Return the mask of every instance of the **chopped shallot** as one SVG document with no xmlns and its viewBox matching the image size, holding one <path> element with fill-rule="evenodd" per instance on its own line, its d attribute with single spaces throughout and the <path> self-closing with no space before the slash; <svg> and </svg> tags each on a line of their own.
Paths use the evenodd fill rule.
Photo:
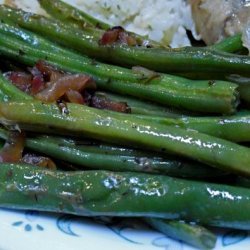
<svg viewBox="0 0 250 250">
<path fill-rule="evenodd" d="M 61 77 L 51 84 L 46 88 L 34 96 L 38 99 L 45 102 L 52 102 L 56 101 L 63 96 L 64 96 L 67 91 L 72 90 L 81 92 L 82 91 L 87 88 L 94 89 L 96 88 L 95 82 L 89 77 L 85 75 L 79 74 L 75 74 L 77 75 L 66 75 Z"/>
<path fill-rule="evenodd" d="M 91 100 L 91 106 L 100 109 L 105 109 L 114 111 L 119 112 L 126 113 L 130 113 L 131 111 L 131 110 L 127 104 L 128 103 L 122 102 L 115 102 L 108 99 L 104 97 L 97 96 L 93 96 Z"/>
<path fill-rule="evenodd" d="M 9 134 L 8 139 L 7 139 L 3 148 L 0 153 L 0 162 L 6 162 L 13 163 L 20 162 L 22 158 L 22 154 L 24 149 L 25 140 L 25 136 L 24 133 L 15 131 L 11 131 Z"/>
<path fill-rule="evenodd" d="M 28 93 L 31 87 L 32 77 L 30 74 L 23 72 L 15 72 L 11 71 L 4 74 L 7 79 L 12 82 L 15 86 L 21 90 L 26 93 Z"/>
<path fill-rule="evenodd" d="M 130 46 L 134 46 L 139 45 L 137 42 L 136 38 L 126 32 L 122 27 L 118 26 L 112 28 L 107 30 L 103 35 L 99 42 L 100 45 L 111 45 L 116 43 L 125 44 Z"/>
</svg>

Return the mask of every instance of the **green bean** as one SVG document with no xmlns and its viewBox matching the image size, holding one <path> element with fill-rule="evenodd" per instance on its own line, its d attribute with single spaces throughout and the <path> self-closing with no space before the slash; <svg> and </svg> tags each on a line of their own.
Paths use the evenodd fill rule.
<svg viewBox="0 0 250 250">
<path fill-rule="evenodd" d="M 190 129 L 199 131 L 199 132 L 211 135 L 217 137 L 236 142 L 250 142 L 250 112 L 240 112 L 233 116 L 213 117 L 181 117 L 177 118 L 165 117 L 160 117 L 141 115 L 132 115 L 145 121 L 148 121 L 166 125 L 169 126 L 173 126 L 185 129 Z"/>
<path fill-rule="evenodd" d="M 204 163 L 226 171 L 234 172 L 246 176 L 250 176 L 250 149 L 228 141 L 197 132 L 154 123 L 116 112 L 100 110 L 81 105 L 72 104 L 68 104 L 66 109 L 62 112 L 56 105 L 43 104 L 39 102 L 30 102 L 22 103 L 0 103 L 0 122 L 6 124 L 16 124 L 20 126 L 29 124 L 31 129 L 36 130 L 36 126 L 47 127 L 57 130 L 58 129 L 68 130 L 69 133 L 75 133 L 79 135 L 114 143 L 126 145 L 131 145 L 146 148 L 155 151 L 168 152 L 197 160 Z"/>
<path fill-rule="evenodd" d="M 223 79 L 233 82 L 239 85 L 238 89 L 240 94 L 240 98 L 245 104 L 250 105 L 250 78 L 248 77 L 243 76 L 239 75 L 232 74 L 225 76 Z M 221 43 L 211 46 L 215 49 L 223 51 L 231 52 L 238 51 L 244 48 L 243 45 L 241 38 L 242 34 L 240 34 L 224 39 Z M 222 78 L 218 78 L 216 79 L 220 79 Z"/>
<path fill-rule="evenodd" d="M 250 77 L 240 76 L 242 75 L 235 75 L 234 74 L 226 76 L 226 80 L 228 80 L 235 83 L 239 85 L 239 88 L 238 88 L 240 95 L 241 100 L 246 104 L 249 106 L 250 104 Z"/>
<path fill-rule="evenodd" d="M 186 223 L 182 221 L 177 221 L 167 220 L 156 218 L 148 218 L 147 217 L 146 222 L 155 229 L 161 232 L 167 236 L 177 240 L 179 240 L 191 245 L 199 249 L 212 249 L 215 247 L 216 241 L 216 235 L 211 232 L 205 228 L 199 225 Z"/>
<path fill-rule="evenodd" d="M 43 9 L 45 9 L 48 14 L 57 19 L 66 23 L 72 24 L 80 28 L 91 27 L 96 27 L 96 28 L 105 30 L 111 28 L 111 25 L 108 24 L 96 19 L 80 10 L 62 1 L 56 0 L 52 1 L 46 0 L 38 0 L 39 3 Z"/>
<path fill-rule="evenodd" d="M 42 142 L 48 140 L 55 145 L 72 148 L 76 148 L 83 151 L 90 153 L 102 154 L 109 155 L 118 155 L 129 156 L 140 157 L 145 156 L 145 154 L 153 156 L 149 152 L 145 153 L 145 151 L 141 151 L 137 149 L 119 146 L 111 144 L 104 143 L 96 140 L 84 138 L 74 138 L 76 137 L 71 138 L 71 139 L 60 136 L 56 136 L 42 135 L 44 136 L 34 137 L 30 138 L 36 140 L 37 140 Z M 1 136 L 5 136 L 2 138 L 6 138 L 4 133 L 2 133 Z M 36 145 L 36 143 L 33 144 Z"/>
<path fill-rule="evenodd" d="M 210 80 L 214 79 L 218 80 L 218 79 L 222 80 L 226 80 L 234 82 L 238 84 L 242 84 L 245 79 L 248 79 L 241 76 L 233 74 L 226 75 L 223 73 L 219 72 L 213 73 L 214 72 L 209 73 L 197 72 L 196 73 L 190 72 L 192 73 L 189 72 L 185 73 L 180 73 L 177 75 L 191 79 L 197 79 L 195 80 L 202 79 L 210 79 Z M 225 39 L 218 43 L 207 47 L 208 48 L 219 51 L 231 53 L 238 52 L 240 52 L 245 49 L 243 45 L 242 38 L 242 34 L 236 34 L 236 35 L 225 38 Z M 242 79 L 243 81 L 240 80 Z"/>
<path fill-rule="evenodd" d="M 162 176 L 134 173 L 116 173 L 104 171 L 78 171 L 70 172 L 52 171 L 36 167 L 30 166 L 7 164 L 1 164 L 0 179 L 0 206 L 7 208 L 40 210 L 44 211 L 57 212 L 89 216 L 116 216 L 137 217 L 135 216 L 154 217 L 199 222 L 203 224 L 215 225 L 219 227 L 228 227 L 249 230 L 250 190 L 245 188 L 191 181 Z"/>
<path fill-rule="evenodd" d="M 162 156 L 148 152 L 143 152 L 136 150 L 127 149 L 119 150 L 118 147 L 116 152 L 113 145 L 113 150 L 108 147 L 106 149 L 95 145 L 89 146 L 78 146 L 60 138 L 48 136 L 39 137 L 27 137 L 25 144 L 28 149 L 41 153 L 59 160 L 65 161 L 72 164 L 76 164 L 80 168 L 84 167 L 90 169 L 110 170 L 115 172 L 122 171 L 140 172 L 149 173 L 162 174 L 177 177 L 203 179 L 225 175 L 225 173 L 204 165 L 194 162 L 186 160 L 177 159 L 172 156 L 166 156 L 164 159 Z M 0 128 L 0 137 L 6 140 L 8 137 L 8 133 Z"/>
<path fill-rule="evenodd" d="M 0 6 L 1 19 L 7 22 L 13 22 L 23 27 L 41 34 L 48 37 L 54 41 L 80 51 L 84 54 L 98 59 L 128 67 L 140 65 L 147 68 L 161 72 L 207 72 L 214 73 L 218 72 L 222 73 L 244 73 L 249 74 L 249 70 L 250 58 L 247 56 L 238 56 L 231 54 L 209 49 L 188 47 L 181 49 L 162 49 L 154 48 L 130 47 L 121 45 L 101 46 L 99 43 L 91 33 L 73 29 L 67 29 L 59 22 L 40 16 L 34 14 L 26 13 L 24 11 L 8 8 L 4 6 Z"/>
<path fill-rule="evenodd" d="M 240 95 L 240 99 L 245 103 L 249 105 L 250 103 L 250 77 L 244 76 L 245 75 L 229 74 L 228 75 L 222 74 L 202 74 L 204 73 L 199 74 L 195 74 L 191 73 L 192 74 L 186 73 L 188 74 L 181 74 L 182 77 L 185 77 L 189 79 L 210 79 L 211 82 L 213 82 L 213 79 L 216 80 L 220 79 L 223 80 L 232 82 L 238 85 L 239 86 L 238 89 Z"/>
<path fill-rule="evenodd" d="M 209 47 L 210 48 L 220 51 L 222 51 L 232 53 L 237 52 L 243 49 L 244 48 L 243 43 L 241 39 L 242 38 L 242 34 L 236 34 L 236 35 L 226 38 L 220 42 Z"/>
<path fill-rule="evenodd" d="M 99 88 L 108 90 L 119 93 L 131 95 L 143 99 L 182 109 L 201 112 L 218 113 L 234 113 L 238 103 L 238 94 L 236 90 L 237 85 L 228 82 L 220 81 L 194 81 L 179 77 L 163 74 L 147 83 L 143 82 L 144 79 L 143 72 L 135 73 L 131 70 L 94 62 L 90 59 L 81 56 L 59 47 L 32 33 L 4 24 L 0 24 L 0 53 L 13 58 L 29 65 L 34 65 L 38 59 L 43 59 L 64 70 L 75 72 L 84 72 L 94 77 Z"/>
<path fill-rule="evenodd" d="M 244 104 L 245 102 L 249 107 L 250 103 L 250 83 L 248 84 L 243 84 L 239 86 L 240 97 L 243 102 L 244 100 Z"/>
</svg>

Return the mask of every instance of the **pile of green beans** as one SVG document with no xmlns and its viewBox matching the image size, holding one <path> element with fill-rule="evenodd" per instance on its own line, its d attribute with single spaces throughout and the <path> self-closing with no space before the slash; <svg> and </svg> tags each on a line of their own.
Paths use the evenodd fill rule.
<svg viewBox="0 0 250 250">
<path fill-rule="evenodd" d="M 250 112 L 247 105 L 250 101 L 248 83 L 250 72 L 250 56 L 236 54 L 244 49 L 239 34 L 210 47 L 172 49 L 130 32 L 127 33 L 151 48 L 116 44 L 109 46 L 100 45 L 99 41 L 104 32 L 112 27 L 61 1 L 39 0 L 40 4 L 49 13 L 49 18 L 0 5 L 0 56 L 29 67 L 41 59 L 68 74 L 81 73 L 91 76 L 97 84 L 97 90 L 94 95 L 105 100 L 125 102 L 132 111 L 128 114 L 98 109 L 68 102 L 64 113 L 56 103 L 42 103 L 18 89 L 0 73 L 0 149 L 8 142 L 12 130 L 25 131 L 25 151 L 50 157 L 56 161 L 58 170 L 51 170 L 19 162 L 0 162 L 0 207 L 66 213 L 85 216 L 139 217 L 151 227 L 168 236 L 185 242 L 200 249 L 211 249 L 215 247 L 217 237 L 205 226 L 233 228 L 250 231 L 250 191 L 249 187 L 250 167 L 250 148 L 242 143 L 250 142 Z M 171 74 L 176 73 L 206 80 L 193 80 Z M 65 163 L 71 166 L 65 170 Z"/>
<path fill-rule="evenodd" d="M 41 58 L 61 69 L 72 72 L 83 72 L 90 75 L 95 79 L 97 86 L 101 89 L 107 90 L 125 95 L 129 95 L 161 104 L 181 109 L 199 112 L 231 114 L 235 112 L 239 101 L 237 89 L 237 85 L 230 82 L 222 81 L 216 81 L 202 80 L 196 81 L 187 79 L 180 77 L 165 74 L 161 74 L 155 79 L 149 81 L 143 72 L 139 73 L 132 70 L 97 62 L 66 49 L 58 46 L 35 34 L 6 24 L 0 23 L 0 41 L 1 45 L 0 50 L 1 54 L 32 66 Z"/>
</svg>

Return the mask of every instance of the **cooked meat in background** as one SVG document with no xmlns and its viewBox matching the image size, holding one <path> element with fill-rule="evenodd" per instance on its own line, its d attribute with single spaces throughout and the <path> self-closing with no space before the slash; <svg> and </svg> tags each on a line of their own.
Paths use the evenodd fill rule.
<svg viewBox="0 0 250 250">
<path fill-rule="evenodd" d="M 224 38 L 238 33 L 242 31 L 244 27 L 250 19 L 250 0 L 189 0 L 192 6 L 192 10 L 193 18 L 195 22 L 197 31 L 201 36 L 205 43 L 209 45 L 216 43 L 220 41 Z"/>
</svg>

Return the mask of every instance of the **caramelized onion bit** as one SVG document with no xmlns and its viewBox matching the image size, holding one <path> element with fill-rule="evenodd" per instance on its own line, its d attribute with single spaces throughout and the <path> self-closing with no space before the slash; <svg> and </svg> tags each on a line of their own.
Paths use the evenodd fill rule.
<svg viewBox="0 0 250 250">
<path fill-rule="evenodd" d="M 85 89 L 96 89 L 96 85 L 92 78 L 82 74 L 78 74 L 72 75 L 58 70 L 44 61 L 38 61 L 34 67 L 29 70 L 30 74 L 23 72 L 9 72 L 5 74 L 6 78 L 13 82 L 18 88 L 27 93 L 44 102 L 54 102 L 59 100 L 64 101 L 64 100 L 75 103 L 80 104 L 88 104 L 88 98 L 85 98 Z"/>
<path fill-rule="evenodd" d="M 22 157 L 22 162 L 23 162 L 27 164 L 33 165 L 45 168 L 53 170 L 57 170 L 56 165 L 50 158 L 41 156 L 37 156 L 33 154 L 25 154 L 23 158 Z"/>
<path fill-rule="evenodd" d="M 67 91 L 72 90 L 80 92 L 87 88 L 94 89 L 96 88 L 96 85 L 93 80 L 89 77 L 84 75 L 78 74 L 74 75 L 67 75 L 63 76 L 56 81 L 52 84 L 49 84 L 49 86 L 34 96 L 38 99 L 45 102 L 53 102 L 57 100 L 63 96 Z"/>
<path fill-rule="evenodd" d="M 32 84 L 30 92 L 31 95 L 34 95 L 41 91 L 45 88 L 45 82 L 43 78 L 44 77 L 42 77 L 38 75 L 36 76 L 34 76 L 32 80 Z"/>
<path fill-rule="evenodd" d="M 110 29 L 109 29 L 104 33 L 99 41 L 99 44 L 102 45 L 111 45 L 117 43 L 121 44 L 125 44 L 129 46 L 134 46 L 139 45 L 137 42 L 136 38 L 135 38 L 129 34 L 120 26 L 116 26 Z"/>
<path fill-rule="evenodd" d="M 24 92 L 28 93 L 30 89 L 32 80 L 32 76 L 30 74 L 23 72 L 12 72 L 12 71 L 4 74 L 6 78 L 10 81 L 18 88 Z"/>
<path fill-rule="evenodd" d="M 107 30 L 103 35 L 99 42 L 100 45 L 111 45 L 117 42 L 119 38 L 119 33 L 124 32 L 124 29 L 122 27 L 118 26 L 112 28 Z"/>
<path fill-rule="evenodd" d="M 131 113 L 131 109 L 130 108 L 127 104 L 128 103 L 122 102 L 115 102 L 108 99 L 104 97 L 97 96 L 93 96 L 91 100 L 91 102 L 90 106 L 100 109 L 105 109 L 118 112 L 125 113 Z"/>
<path fill-rule="evenodd" d="M 132 36 L 125 32 L 120 32 L 119 35 L 119 40 L 118 40 L 121 44 L 125 44 L 129 46 L 135 46 L 139 45 L 136 39 Z"/>
<path fill-rule="evenodd" d="M 69 90 L 65 93 L 65 97 L 66 97 L 68 101 L 72 103 L 83 104 L 85 103 L 84 100 L 83 96 L 77 91 L 73 90 L 69 89 L 71 90 Z"/>
<path fill-rule="evenodd" d="M 39 71 L 37 67 L 36 66 L 32 68 L 29 68 L 30 72 L 32 76 L 32 79 L 30 93 L 32 95 L 38 94 L 37 93 L 45 88 L 45 82 L 43 74 Z"/>
<path fill-rule="evenodd" d="M 47 81 L 52 82 L 56 81 L 60 78 L 66 73 L 63 72 L 58 70 L 54 67 L 44 61 L 41 60 L 36 63 L 35 67 L 43 76 L 46 82 Z"/>
<path fill-rule="evenodd" d="M 14 131 L 13 131 L 11 132 L 10 132 L 5 144 L 3 148 L 0 153 L 0 162 L 6 162 L 13 163 L 21 161 L 24 148 L 25 140 L 25 134 Z"/>
</svg>

